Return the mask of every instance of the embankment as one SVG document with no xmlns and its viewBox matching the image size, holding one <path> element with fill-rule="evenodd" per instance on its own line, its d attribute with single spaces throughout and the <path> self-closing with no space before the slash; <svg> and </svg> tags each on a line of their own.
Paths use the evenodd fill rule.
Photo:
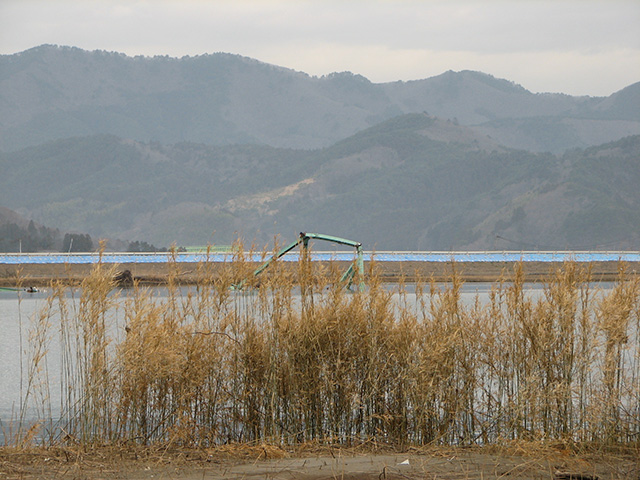
<svg viewBox="0 0 640 480">
<path fill-rule="evenodd" d="M 426 280 L 445 281 L 451 278 L 454 272 L 466 282 L 494 282 L 501 278 L 509 279 L 515 268 L 517 262 L 463 262 L 374 261 L 365 261 L 365 272 L 369 273 L 373 267 L 378 275 L 386 282 Z M 77 286 L 95 268 L 95 264 L 0 264 L 0 286 L 45 286 L 54 281 Z M 195 284 L 202 278 L 203 272 L 198 264 L 177 262 L 129 263 L 106 264 L 106 268 L 112 268 L 115 274 L 127 271 L 131 272 L 132 277 L 141 284 L 158 285 L 166 283 L 170 275 L 181 284 Z M 640 262 L 608 262 L 576 262 L 585 269 L 590 269 L 594 281 L 610 281 L 618 277 L 621 268 L 625 268 L 627 276 L 640 274 Z M 532 282 L 543 281 L 562 266 L 564 262 L 521 262 L 526 280 Z M 213 275 L 225 268 L 229 268 L 229 263 L 207 264 L 207 275 Z M 350 262 L 334 262 L 338 268 L 347 268 Z M 321 267 L 328 267 L 329 262 L 316 262 Z M 295 268 L 295 262 L 289 262 L 291 268 Z M 250 265 L 258 267 L 261 263 L 254 263 Z M 263 275 L 269 275 L 267 270 Z"/>
</svg>

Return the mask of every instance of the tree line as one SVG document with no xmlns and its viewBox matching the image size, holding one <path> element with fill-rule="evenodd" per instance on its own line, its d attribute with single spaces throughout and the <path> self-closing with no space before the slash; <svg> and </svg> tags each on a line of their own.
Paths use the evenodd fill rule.
<svg viewBox="0 0 640 480">
<path fill-rule="evenodd" d="M 0 225 L 0 252 L 11 253 L 32 253 L 44 251 L 83 252 L 92 251 L 95 245 L 89 234 L 67 233 L 63 236 L 59 229 L 49 228 L 45 226 L 38 226 L 31 220 L 26 228 L 17 224 L 18 223 L 11 222 Z"/>
<path fill-rule="evenodd" d="M 26 228 L 14 222 L 0 224 L 0 252 L 5 253 L 67 252 L 92 252 L 96 245 L 89 234 L 75 233 L 65 233 L 63 236 L 59 229 L 49 228 L 45 226 L 38 226 L 31 220 Z M 133 241 L 128 243 L 126 251 L 133 252 L 167 252 L 167 247 L 160 248 L 145 241 Z"/>
</svg>

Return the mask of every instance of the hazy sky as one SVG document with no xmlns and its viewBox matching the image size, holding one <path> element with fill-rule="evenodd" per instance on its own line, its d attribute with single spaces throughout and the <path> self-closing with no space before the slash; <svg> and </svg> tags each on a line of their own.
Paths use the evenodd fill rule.
<svg viewBox="0 0 640 480">
<path fill-rule="evenodd" d="M 640 80 L 640 0 L 233 0 L 0 0 L 0 54 L 13 54 L 45 43 L 120 52 L 130 55 L 167 55 L 176 57 L 218 52 L 235 53 L 318 76 L 344 70 L 363 75 L 375 83 L 426 78 L 451 70 L 476 70 L 513 81 L 534 92 L 560 92 L 575 95 L 608 95 Z"/>
</svg>

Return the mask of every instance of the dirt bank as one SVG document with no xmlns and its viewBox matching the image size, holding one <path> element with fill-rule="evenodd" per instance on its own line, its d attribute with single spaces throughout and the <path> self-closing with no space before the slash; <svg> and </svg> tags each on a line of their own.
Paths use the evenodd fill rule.
<svg viewBox="0 0 640 480">
<path fill-rule="evenodd" d="M 610 479 L 639 479 L 640 467 L 637 452 L 619 454 L 575 455 L 561 449 L 546 449 L 524 446 L 507 450 L 462 448 L 412 450 L 404 453 L 373 453 L 325 449 L 318 452 L 287 452 L 274 447 L 263 446 L 228 452 L 223 449 L 209 450 L 154 451 L 129 449 L 105 449 L 88 452 L 71 448 L 61 448 L 23 452 L 0 448 L 0 478 L 8 480 L 19 479 L 26 480 L 56 478 L 81 479 L 119 479 L 144 480 L 148 479 L 197 480 L 206 479 L 213 480 L 230 479 L 310 480 L 349 479 L 353 480 L 446 479 L 572 479 L 577 480 Z"/>
<path fill-rule="evenodd" d="M 376 268 L 383 281 L 395 282 L 402 278 L 410 282 L 418 278 L 427 279 L 433 278 L 437 281 L 445 281 L 451 278 L 454 271 L 466 282 L 494 282 L 504 275 L 508 278 L 514 272 L 515 262 L 375 262 Z M 0 269 L 0 286 L 30 285 L 44 286 L 55 280 L 71 285 L 80 283 L 95 267 L 90 264 L 33 264 L 13 265 L 1 264 Z M 117 272 L 129 271 L 136 280 L 143 284 L 164 284 L 171 273 L 182 283 L 195 284 L 202 275 L 197 264 L 189 263 L 126 263 L 110 266 Z M 543 281 L 552 273 L 562 267 L 562 263 L 534 262 L 526 262 L 522 264 L 527 281 Z M 617 262 L 595 262 L 580 264 L 581 267 L 591 269 L 593 279 L 599 281 L 614 280 L 617 276 L 621 265 Z M 627 274 L 635 275 L 640 273 L 640 262 L 626 263 Z M 224 264 L 209 264 L 210 271 L 214 276 L 217 270 L 224 268 Z M 370 270 L 371 262 L 365 262 L 365 272 Z M 345 263 L 338 267 L 346 269 L 349 263 Z"/>
</svg>

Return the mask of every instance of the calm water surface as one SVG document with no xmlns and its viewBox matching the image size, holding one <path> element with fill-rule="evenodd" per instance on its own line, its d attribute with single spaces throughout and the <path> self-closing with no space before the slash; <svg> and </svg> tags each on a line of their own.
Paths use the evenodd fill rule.
<svg viewBox="0 0 640 480">
<path fill-rule="evenodd" d="M 17 418 L 23 396 L 26 389 L 29 376 L 29 359 L 32 354 L 29 338 L 32 334 L 33 326 L 40 312 L 47 308 L 49 293 L 45 290 L 35 293 L 8 291 L 0 291 L 0 421 L 5 422 Z M 57 325 L 51 325 L 47 347 L 46 375 L 42 376 L 48 379 L 48 389 L 36 389 L 39 395 L 46 394 L 49 399 L 54 417 L 60 402 L 60 365 L 61 349 Z M 463 303 L 471 306 L 478 298 L 480 302 L 488 301 L 492 283 L 468 283 L 463 286 L 461 295 Z M 403 303 L 410 306 L 416 303 L 415 289 L 411 284 L 406 287 L 407 294 L 403 296 Z M 544 292 L 541 284 L 527 284 L 527 292 L 534 299 Z M 69 289 L 67 293 L 69 308 L 77 304 L 81 293 L 77 290 Z M 118 331 L 123 331 L 122 312 L 115 309 L 113 323 Z M 154 295 L 161 300 L 167 294 L 163 288 L 153 290 Z M 123 290 L 119 302 L 125 301 L 127 291 Z M 400 296 L 395 293 L 394 298 L 399 301 Z M 387 288 L 393 289 L 394 285 Z M 54 316 L 52 322 L 56 321 Z"/>
</svg>

